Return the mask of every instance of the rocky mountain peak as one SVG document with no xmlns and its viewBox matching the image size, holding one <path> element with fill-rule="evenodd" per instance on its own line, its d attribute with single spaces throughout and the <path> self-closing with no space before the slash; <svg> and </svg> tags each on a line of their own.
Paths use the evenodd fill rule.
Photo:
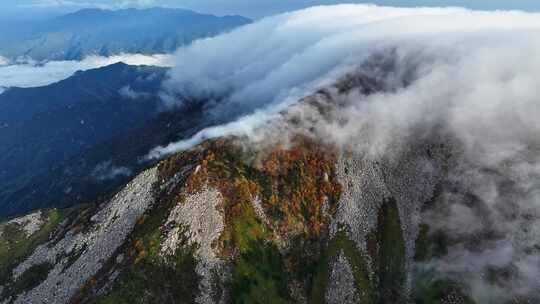
<svg viewBox="0 0 540 304">
<path fill-rule="evenodd" d="M 347 100 L 338 97 L 359 90 L 365 95 L 376 94 L 366 88 L 384 88 L 384 84 L 359 74 L 344 78 L 346 85 L 326 88 L 282 112 L 282 119 L 264 126 L 263 138 L 225 137 L 207 140 L 191 149 L 171 155 L 141 173 L 125 186 L 97 203 L 65 211 L 41 211 L 39 224 L 48 229 L 26 229 L 27 218 L 16 219 L 4 224 L 0 238 L 5 254 L 0 260 L 5 266 L 1 279 L 3 300 L 7 303 L 157 303 L 412 303 L 477 303 L 476 288 L 468 284 L 477 277 L 466 268 L 448 268 L 448 261 L 461 262 L 460 255 L 485 252 L 507 236 L 506 231 L 493 225 L 494 211 L 475 191 L 474 184 L 486 175 L 500 174 L 470 162 L 461 141 L 441 128 L 426 129 L 422 136 L 407 138 L 407 144 L 377 157 L 354 146 L 321 138 L 318 122 L 342 122 L 342 111 L 347 109 Z M 513 260 L 498 265 L 475 266 L 487 275 L 485 283 L 505 289 L 523 275 Z M 525 303 L 539 299 L 534 291 L 525 290 L 502 299 L 500 303 Z M 458 223 L 476 216 L 483 219 L 468 231 Z M 520 190 L 499 175 L 498 180 L 514 193 Z M 277 139 L 269 137 L 276 130 L 287 131 L 287 135 Z M 523 252 L 528 257 L 538 254 L 538 247 Z"/>
</svg>

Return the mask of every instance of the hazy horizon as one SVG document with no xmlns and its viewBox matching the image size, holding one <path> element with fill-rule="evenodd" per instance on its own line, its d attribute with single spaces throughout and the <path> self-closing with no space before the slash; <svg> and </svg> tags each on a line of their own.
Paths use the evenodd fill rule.
<svg viewBox="0 0 540 304">
<path fill-rule="evenodd" d="M 540 2 L 531 0 L 504 1 L 500 0 L 489 1 L 457 0 L 444 0 L 440 1 L 432 0 L 416 0 L 412 1 L 398 0 L 349 1 L 329 0 L 306 0 L 286 1 L 263 0 L 255 2 L 244 0 L 231 0 L 227 1 L 217 0 L 184 0 L 180 1 L 166 0 L 115 0 L 111 1 L 97 0 L 88 1 L 84 0 L 4 0 L 0 5 L 0 18 L 5 20 L 43 17 L 70 12 L 85 8 L 96 8 L 111 9 L 134 8 L 163 7 L 191 9 L 195 11 L 219 15 L 229 15 L 236 14 L 255 19 L 288 11 L 305 8 L 310 6 L 343 3 L 370 3 L 387 6 L 404 6 L 408 7 L 423 6 L 454 6 L 480 10 L 516 10 L 535 11 L 540 10 Z"/>
</svg>

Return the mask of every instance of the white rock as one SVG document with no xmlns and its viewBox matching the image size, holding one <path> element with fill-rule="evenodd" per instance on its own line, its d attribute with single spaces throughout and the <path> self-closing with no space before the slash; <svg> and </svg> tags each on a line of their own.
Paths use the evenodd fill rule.
<svg viewBox="0 0 540 304">
<path fill-rule="evenodd" d="M 356 304 L 359 298 L 352 269 L 352 268 L 343 251 L 342 250 L 335 260 L 331 262 L 331 269 L 329 283 L 325 295 L 326 303 L 331 304 Z"/>
<path fill-rule="evenodd" d="M 135 225 L 137 220 L 154 202 L 152 189 L 158 177 L 156 168 L 145 171 L 139 175 L 108 202 L 104 206 L 93 218 L 93 226 L 87 232 L 75 234 L 72 230 L 66 233 L 65 237 L 56 244 L 48 243 L 39 246 L 29 258 L 15 268 L 13 272 L 13 278 L 16 279 L 32 266 L 50 262 L 54 267 L 43 282 L 36 287 L 17 297 L 14 303 L 66 303 L 74 294 L 89 278 L 100 270 L 104 262 L 111 258 L 116 249 L 121 246 Z M 78 259 L 66 268 L 70 254 L 83 249 Z"/>
<path fill-rule="evenodd" d="M 16 225 L 20 226 L 27 236 L 31 236 L 36 232 L 41 229 L 41 227 L 46 223 L 43 219 L 43 215 L 41 211 L 39 211 L 17 218 L 8 221 L 5 225 L 17 224 Z M 3 229 L 0 231 L 3 232 Z"/>
<path fill-rule="evenodd" d="M 171 212 L 165 226 L 168 227 L 174 227 L 167 235 L 162 245 L 161 252 L 165 256 L 174 254 L 175 250 L 178 248 L 182 229 L 187 229 L 188 244 L 198 246 L 195 253 L 198 260 L 196 271 L 201 278 L 199 286 L 200 294 L 196 297 L 196 302 L 201 304 L 214 303 L 213 297 L 216 275 L 219 277 L 224 266 L 218 255 L 216 245 L 224 229 L 224 219 L 222 207 L 223 201 L 221 193 L 216 189 L 205 186 L 202 190 L 197 193 L 187 196 L 184 202 L 178 204 Z"/>
</svg>

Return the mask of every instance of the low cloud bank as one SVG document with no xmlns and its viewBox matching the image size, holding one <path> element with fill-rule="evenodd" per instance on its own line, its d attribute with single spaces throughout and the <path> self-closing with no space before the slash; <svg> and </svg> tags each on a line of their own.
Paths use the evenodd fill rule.
<svg viewBox="0 0 540 304">
<path fill-rule="evenodd" d="M 122 87 L 119 91 L 120 96 L 127 99 L 131 99 L 135 100 L 148 98 L 152 95 L 151 94 L 144 92 L 140 92 L 133 89 L 132 89 L 130 85 L 129 85 Z"/>
<path fill-rule="evenodd" d="M 189 148 L 205 139 L 230 135 L 245 136 L 256 142 L 265 136 L 286 137 L 290 133 L 304 133 L 375 159 L 395 156 L 415 141 L 436 134 L 449 137 L 449 143 L 460 151 L 458 165 L 449 169 L 453 189 L 442 196 L 442 208 L 431 211 L 428 221 L 432 228 L 444 230 L 454 240 L 466 239 L 470 243 L 457 241 L 449 245 L 448 253 L 425 266 L 451 277 L 464 280 L 473 297 L 481 303 L 502 303 L 524 296 L 540 299 L 540 136 L 540 14 L 519 12 L 479 12 L 456 8 L 395 8 L 360 5 L 339 5 L 328 7 L 317 7 L 269 18 L 221 36 L 200 41 L 177 52 L 169 80 L 165 85 L 167 101 L 172 104 L 180 104 L 195 97 L 215 104 L 213 115 L 241 117 L 233 122 L 204 130 L 190 139 L 154 149 L 148 157 L 156 158 Z M 321 105 L 330 104 L 333 108 L 324 114 L 310 103 L 296 102 L 309 95 Z M 285 123 L 290 115 L 301 118 L 293 124 Z M 336 83 L 351 87 L 344 91 Z M 276 121 L 283 109 L 288 113 Z"/>
<path fill-rule="evenodd" d="M 120 177 L 130 176 L 132 173 L 131 169 L 124 167 L 114 166 L 111 161 L 106 161 L 97 165 L 92 172 L 91 175 L 93 178 L 100 182 L 114 180 Z"/>
<path fill-rule="evenodd" d="M 480 77 L 479 73 L 486 73 L 506 57 L 505 50 L 490 56 L 490 47 L 506 48 L 515 52 L 525 47 L 533 58 L 537 43 L 530 36 L 540 34 L 540 15 L 521 12 L 477 12 L 459 8 L 398 8 L 367 5 L 338 5 L 316 7 L 264 19 L 223 35 L 197 41 L 193 44 L 179 49 L 170 61 L 174 66 L 169 74 L 170 78 L 164 84 L 163 100 L 170 105 L 180 105 L 195 98 L 215 105 L 213 114 L 222 117 L 248 116 L 257 111 L 273 111 L 291 104 L 321 88 L 332 84 L 342 76 L 352 72 L 373 55 L 389 49 L 395 49 L 406 60 L 416 60 L 421 62 L 418 73 L 427 73 L 438 66 L 428 66 L 430 62 L 436 61 L 448 65 L 441 68 L 452 69 L 450 63 L 463 64 L 470 51 L 485 53 L 489 57 L 477 56 L 484 61 L 490 58 L 495 62 L 484 62 L 480 70 L 472 71 L 467 78 Z M 476 79 L 468 79 L 457 85 L 459 79 L 452 79 L 456 85 L 473 86 Z M 439 89 L 446 90 L 452 83 L 446 83 Z M 518 60 L 520 64 L 530 66 L 527 60 Z M 154 156 L 161 155 L 156 148 Z M 166 154 L 175 150 L 166 148 Z M 406 56 L 407 52 L 416 56 Z M 255 119 L 245 118 L 256 123 Z"/>
<path fill-rule="evenodd" d="M 120 62 L 132 65 L 141 65 L 170 66 L 169 55 L 164 55 L 122 54 L 108 57 L 96 56 L 89 56 L 80 61 L 59 61 L 37 62 L 30 59 L 21 59 L 11 63 L 4 58 L 0 56 L 0 87 L 33 87 L 44 86 L 67 78 L 79 70 L 87 70 L 101 67 Z"/>
<path fill-rule="evenodd" d="M 7 65 L 9 64 L 9 60 L 6 58 L 0 55 L 0 67 L 3 66 Z"/>
</svg>

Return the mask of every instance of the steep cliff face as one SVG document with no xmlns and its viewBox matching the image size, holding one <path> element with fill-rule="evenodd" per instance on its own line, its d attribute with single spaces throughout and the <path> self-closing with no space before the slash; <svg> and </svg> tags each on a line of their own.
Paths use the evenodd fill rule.
<svg viewBox="0 0 540 304">
<path fill-rule="evenodd" d="M 473 179 L 467 179 L 471 167 L 464 159 L 460 143 L 450 136 L 436 134 L 410 141 L 406 148 L 378 158 L 353 150 L 341 149 L 303 135 L 294 136 L 286 143 L 256 147 L 239 138 L 226 138 L 207 141 L 191 150 L 173 155 L 142 173 L 114 194 L 98 203 L 62 211 L 45 209 L 0 225 L 1 296 L 4 303 L 379 303 L 484 303 L 466 276 L 471 270 L 450 266 L 447 261 L 464 262 L 468 257 L 460 257 L 458 248 L 466 248 L 472 252 L 493 248 L 491 244 L 501 239 L 501 232 L 479 223 L 470 233 L 454 233 L 468 228 L 459 227 L 460 220 L 470 212 L 483 213 L 487 222 L 491 213 L 473 191 Z M 488 284 L 502 288 L 513 286 L 521 260 L 510 260 L 509 264 L 487 265 L 484 269 Z M 515 295 L 491 303 L 532 303 L 539 299 L 537 292 L 527 289 Z M 527 258 L 538 256 L 538 247 L 526 250 Z"/>
<path fill-rule="evenodd" d="M 291 145 L 258 151 L 247 149 L 234 139 L 210 141 L 190 151 L 172 156 L 153 168 L 142 173 L 112 197 L 96 206 L 83 207 L 62 220 L 54 218 L 56 211 L 38 213 L 3 224 L 3 231 L 17 230 L 23 240 L 45 232 L 49 237 L 40 237 L 15 259 L 3 256 L 4 273 L 2 295 L 5 303 L 185 303 L 341 303 L 407 303 L 416 295 L 415 256 L 426 258 L 426 246 L 431 246 L 420 225 L 424 204 L 434 199 L 450 162 L 448 150 L 441 146 L 420 143 L 397 159 L 380 162 L 352 153 L 339 153 L 331 148 L 304 138 L 298 138 Z M 459 282 L 433 282 L 434 286 L 423 286 L 430 298 L 422 303 L 469 303 Z M 37 229 L 52 224 L 58 228 Z"/>
<path fill-rule="evenodd" d="M 512 174 L 522 163 L 505 163 L 503 168 L 472 161 L 460 139 L 443 128 L 425 128 L 406 138 L 395 138 L 402 143 L 377 155 L 355 147 L 355 140 L 343 145 L 323 137 L 313 122 L 340 122 L 339 109 L 346 100 L 332 97 L 360 87 L 365 95 L 385 89 L 384 83 L 359 74 L 344 79 L 338 86 L 319 92 L 287 110 L 277 124 L 289 135 L 276 141 L 273 126 L 262 132 L 262 140 L 231 137 L 208 140 L 189 150 L 172 155 L 140 174 L 128 184 L 100 202 L 65 211 L 45 210 L 0 225 L 1 300 L 5 303 L 368 303 L 376 304 L 415 303 L 499 303 L 506 304 L 540 302 L 535 269 L 540 255 L 534 209 L 520 198 L 530 196 L 530 189 Z"/>
</svg>

